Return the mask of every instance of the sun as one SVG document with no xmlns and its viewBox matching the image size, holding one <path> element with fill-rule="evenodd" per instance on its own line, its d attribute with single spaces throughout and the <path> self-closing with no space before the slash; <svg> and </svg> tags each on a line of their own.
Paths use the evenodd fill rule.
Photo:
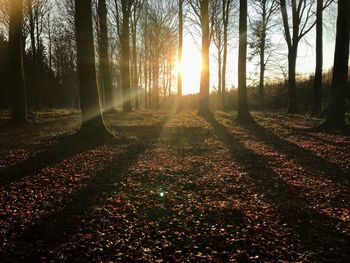
<svg viewBox="0 0 350 263">
<path fill-rule="evenodd" d="M 189 42 L 185 42 L 183 48 L 183 57 L 182 62 L 178 64 L 177 69 L 181 71 L 182 75 L 183 95 L 194 94 L 199 92 L 200 79 L 201 67 L 201 54 L 197 47 L 194 43 Z"/>
</svg>

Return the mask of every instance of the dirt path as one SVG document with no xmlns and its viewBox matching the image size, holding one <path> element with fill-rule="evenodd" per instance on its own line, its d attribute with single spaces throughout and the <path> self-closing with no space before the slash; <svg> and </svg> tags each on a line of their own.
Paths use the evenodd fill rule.
<svg viewBox="0 0 350 263">
<path fill-rule="evenodd" d="M 76 261 L 80 262 L 177 261 L 251 262 L 272 261 L 310 261 L 345 262 L 350 261 L 350 230 L 349 226 L 350 200 L 349 180 L 350 168 L 350 138 L 344 136 L 302 132 L 297 129 L 313 124 L 302 117 L 290 117 L 274 114 L 254 114 L 259 124 L 240 126 L 232 122 L 234 115 L 226 113 L 217 113 L 213 116 L 202 118 L 191 111 L 170 116 L 166 113 L 137 113 L 130 115 L 109 116 L 109 125 L 121 135 L 116 139 L 86 145 L 67 139 L 46 142 L 47 147 L 29 157 L 23 153 L 23 159 L 5 163 L 0 171 L 0 219 L 2 238 L 2 261 Z M 29 146 L 22 151 L 28 152 L 35 146 Z M 70 124 L 74 128 L 75 116 Z"/>
</svg>

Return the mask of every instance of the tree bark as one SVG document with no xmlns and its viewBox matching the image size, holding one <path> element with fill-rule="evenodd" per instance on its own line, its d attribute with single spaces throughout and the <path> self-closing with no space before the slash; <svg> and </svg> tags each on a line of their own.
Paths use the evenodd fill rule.
<svg viewBox="0 0 350 263">
<path fill-rule="evenodd" d="M 240 0 L 239 28 L 239 52 L 238 75 L 238 112 L 237 121 L 242 122 L 253 121 L 249 111 L 247 98 L 246 75 L 247 46 L 247 0 Z"/>
<path fill-rule="evenodd" d="M 222 105 L 224 109 L 225 107 L 226 87 L 226 78 L 227 64 L 228 44 L 228 30 L 229 18 L 230 6 L 232 1 L 230 0 L 223 0 L 223 9 L 224 7 L 223 13 L 223 17 L 224 21 L 223 26 L 224 24 L 223 31 L 224 36 L 223 41 L 223 52 L 222 71 L 222 82 L 221 86 L 222 92 Z"/>
<path fill-rule="evenodd" d="M 39 106 L 37 102 L 38 95 L 37 88 L 37 54 L 35 32 L 35 26 L 33 10 L 33 0 L 32 0 L 28 2 L 29 23 L 29 33 L 32 51 L 32 64 L 33 70 L 32 79 L 33 92 L 31 97 L 29 101 L 33 101 L 34 103 L 34 107 L 38 109 Z"/>
<path fill-rule="evenodd" d="M 121 80 L 123 95 L 123 111 L 128 112 L 132 111 L 131 101 L 130 78 L 130 38 L 129 34 L 130 34 L 129 28 L 130 14 L 130 4 L 128 0 L 121 0 L 122 7 L 123 19 L 122 26 L 121 49 Z"/>
<path fill-rule="evenodd" d="M 313 116 L 317 116 L 320 114 L 322 106 L 322 82 L 323 60 L 323 0 L 317 0 L 316 24 L 316 65 L 314 81 L 313 86 L 313 105 L 311 115 Z"/>
<path fill-rule="evenodd" d="M 267 18 L 266 1 L 262 1 L 262 24 L 263 26 L 261 34 L 262 34 L 261 39 L 260 58 L 260 68 L 259 87 L 259 93 L 260 105 L 263 110 L 264 108 L 264 87 L 265 67 L 265 56 L 266 46 L 267 26 Z"/>
<path fill-rule="evenodd" d="M 221 41 L 219 38 L 218 42 L 219 40 L 218 47 L 218 93 L 220 97 L 221 97 L 223 93 L 222 90 L 222 56 L 221 47 L 222 49 L 221 45 Z"/>
<path fill-rule="evenodd" d="M 182 95 L 182 71 L 181 67 L 182 63 L 183 42 L 183 1 L 185 0 L 179 0 L 179 33 L 178 60 L 178 71 L 177 90 L 178 96 L 181 97 Z"/>
<path fill-rule="evenodd" d="M 259 85 L 259 96 L 261 108 L 264 109 L 264 100 L 265 102 L 264 95 L 264 87 L 265 69 L 265 51 L 266 50 L 262 49 L 260 51 L 260 68 Z M 264 43 L 264 40 L 263 41 Z"/>
<path fill-rule="evenodd" d="M 144 106 L 146 110 L 148 107 L 148 96 L 147 92 L 148 88 L 148 69 L 149 71 L 148 64 L 148 48 L 147 33 L 147 29 L 145 29 L 144 46 L 144 73 Z M 147 28 L 147 25 L 146 26 Z"/>
<path fill-rule="evenodd" d="M 296 65 L 298 46 L 299 41 L 301 37 L 299 30 L 300 23 L 300 19 L 296 0 L 291 0 L 292 8 L 292 27 L 293 35 L 290 34 L 289 29 L 289 23 L 288 14 L 286 6 L 286 0 L 280 0 L 280 4 L 284 28 L 285 37 L 288 47 L 288 104 L 287 113 L 291 114 L 295 114 L 298 112 L 296 96 Z M 298 6 L 302 5 L 302 2 L 299 2 Z"/>
<path fill-rule="evenodd" d="M 338 0 L 338 7 L 337 29 L 336 38 L 336 43 L 334 59 L 334 64 L 332 84 L 331 100 L 326 119 L 318 128 L 324 130 L 333 130 L 344 129 L 346 126 L 345 119 L 346 97 L 347 90 L 348 70 L 349 48 L 349 36 L 350 20 L 349 16 L 350 6 L 350 2 L 347 0 Z"/>
<path fill-rule="evenodd" d="M 157 110 L 159 107 L 159 76 L 160 66 L 159 55 L 156 54 L 154 58 L 154 60 L 152 70 L 153 75 L 152 73 L 153 84 L 152 93 L 153 93 L 152 100 L 153 105 Z"/>
<path fill-rule="evenodd" d="M 132 75 L 132 80 L 133 92 L 135 104 L 135 108 L 139 110 L 139 98 L 138 81 L 138 77 L 137 58 L 137 19 L 136 8 L 139 8 L 135 6 L 134 7 L 133 15 L 132 34 L 132 68 L 133 66 Z"/>
<path fill-rule="evenodd" d="M 288 58 L 288 104 L 287 113 L 291 114 L 295 114 L 298 113 L 297 103 L 296 94 L 296 64 L 297 56 L 298 44 L 294 44 L 289 51 Z"/>
<path fill-rule="evenodd" d="M 24 77 L 22 46 L 23 12 L 23 0 L 18 0 L 16 1 L 11 1 L 10 21 L 9 30 L 9 82 L 12 92 L 12 105 L 11 122 L 15 124 L 19 124 L 23 123 L 27 121 L 27 116 L 26 93 Z"/>
<path fill-rule="evenodd" d="M 151 52 L 149 54 L 148 72 L 148 106 L 149 108 L 153 105 L 152 96 L 153 95 L 152 84 L 153 79 L 152 78 L 153 67 L 152 62 L 151 62 L 153 58 Z"/>
<path fill-rule="evenodd" d="M 112 85 L 112 79 L 111 72 L 109 55 L 108 48 L 108 39 L 107 16 L 107 11 L 106 0 L 99 0 L 98 5 L 98 10 L 100 29 L 99 49 L 100 67 L 100 73 L 102 76 L 102 81 L 105 99 L 105 103 L 104 110 L 108 112 L 114 110 L 113 96 Z"/>
<path fill-rule="evenodd" d="M 106 128 L 103 119 L 100 106 L 95 63 L 95 53 L 93 33 L 91 0 L 75 0 L 75 23 L 76 33 L 77 55 L 77 64 L 80 93 L 80 100 L 82 121 L 81 132 L 89 134 L 93 134 L 97 132 L 106 132 Z"/>
<path fill-rule="evenodd" d="M 210 86 L 209 79 L 209 47 L 210 43 L 209 28 L 209 0 L 201 0 L 201 4 L 200 8 L 201 16 L 202 38 L 202 51 L 201 49 L 202 57 L 202 64 L 200 84 L 199 105 L 199 114 L 205 114 L 209 112 L 209 84 Z"/>
</svg>

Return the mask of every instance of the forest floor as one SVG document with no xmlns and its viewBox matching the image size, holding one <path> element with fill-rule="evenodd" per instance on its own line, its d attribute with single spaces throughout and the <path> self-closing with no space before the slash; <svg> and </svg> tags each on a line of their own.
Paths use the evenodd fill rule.
<svg viewBox="0 0 350 263">
<path fill-rule="evenodd" d="M 291 116 L 275 113 L 254 113 L 257 124 L 241 125 L 234 123 L 234 113 L 217 112 L 205 119 L 194 112 L 175 113 L 143 111 L 127 114 L 118 113 L 105 117 L 109 126 L 116 134 L 115 138 L 83 141 L 72 135 L 78 129 L 79 119 L 78 112 L 63 110 L 30 114 L 30 124 L 17 128 L 0 128 L 0 262 L 131 262 L 180 262 L 184 261 L 221 262 L 296 262 L 350 262 L 350 136 L 333 134 L 313 133 L 303 129 L 314 125 L 320 121 L 299 115 Z M 0 112 L 0 126 L 5 123 L 8 114 Z"/>
</svg>

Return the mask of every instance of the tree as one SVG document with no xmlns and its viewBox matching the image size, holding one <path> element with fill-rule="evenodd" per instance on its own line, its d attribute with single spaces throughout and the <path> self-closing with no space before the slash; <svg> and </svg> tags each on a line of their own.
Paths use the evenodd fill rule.
<svg viewBox="0 0 350 263">
<path fill-rule="evenodd" d="M 247 49 L 247 0 L 240 0 L 239 24 L 239 51 L 238 74 L 238 111 L 237 122 L 248 122 L 253 120 L 251 116 L 249 111 L 247 98 L 246 75 Z"/>
<path fill-rule="evenodd" d="M 25 86 L 23 64 L 22 46 L 23 14 L 23 0 L 19 0 L 15 1 L 11 1 L 10 13 L 9 36 L 9 82 L 12 92 L 12 105 L 11 122 L 15 124 L 19 124 L 23 123 L 27 121 L 26 91 Z"/>
<path fill-rule="evenodd" d="M 179 97 L 183 96 L 182 95 L 182 78 L 181 65 L 182 61 L 183 45 L 183 8 L 184 0 L 178 0 L 179 4 L 179 12 L 178 16 L 179 22 L 178 28 L 179 26 L 178 51 L 178 71 L 177 88 L 177 92 Z"/>
<path fill-rule="evenodd" d="M 224 36 L 223 31 L 223 7 L 221 2 L 218 2 L 216 7 L 214 11 L 215 15 L 213 17 L 213 42 L 217 50 L 217 71 L 218 80 L 217 87 L 219 96 L 222 97 L 222 71 L 223 65 L 222 67 L 223 53 L 223 46 L 224 39 L 223 41 Z"/>
<path fill-rule="evenodd" d="M 211 33 L 213 40 L 213 42 L 217 50 L 217 59 L 218 67 L 217 65 L 218 73 L 218 93 L 221 98 L 221 103 L 222 107 L 225 107 L 226 82 L 227 60 L 228 50 L 228 46 L 229 24 L 232 19 L 231 11 L 232 11 L 233 0 L 218 0 L 211 4 L 212 13 L 211 20 L 212 24 L 211 28 L 213 32 Z"/>
<path fill-rule="evenodd" d="M 122 22 L 121 45 L 121 82 L 123 94 L 123 111 L 128 112 L 132 111 L 131 101 L 130 78 L 130 27 L 129 29 L 131 8 L 132 2 L 127 0 L 121 0 L 122 12 Z"/>
<path fill-rule="evenodd" d="M 292 19 L 292 23 L 291 27 L 290 24 L 286 2 L 286 0 L 280 0 L 280 4 L 281 10 L 284 29 L 284 34 L 285 38 L 288 48 L 288 106 L 287 113 L 294 114 L 298 112 L 296 92 L 296 66 L 298 50 L 298 46 L 300 41 L 314 26 L 316 22 L 310 22 L 313 15 L 312 9 L 316 0 L 290 0 L 291 5 Z"/>
<path fill-rule="evenodd" d="M 346 127 L 345 118 L 346 99 L 347 91 L 348 68 L 349 52 L 349 37 L 350 19 L 349 15 L 350 7 L 350 2 L 347 0 L 338 0 L 338 16 L 337 21 L 336 44 L 334 58 L 334 62 L 332 84 L 331 101 L 327 112 L 327 116 L 325 120 L 317 129 L 322 130 L 334 130 L 343 129 Z"/>
<path fill-rule="evenodd" d="M 95 64 L 95 54 L 92 19 L 92 5 L 91 0 L 75 0 L 75 26 L 76 34 L 77 56 L 77 63 L 78 75 L 80 90 L 80 100 L 82 121 L 81 132 L 87 134 L 94 134 L 98 132 L 103 134 L 107 132 L 101 112 L 97 82 L 97 78 Z"/>
<path fill-rule="evenodd" d="M 161 80 L 168 78 L 168 73 L 162 69 L 164 69 L 164 63 L 169 65 L 174 57 L 175 58 L 177 50 L 177 31 L 176 22 L 177 22 L 175 9 L 175 5 L 169 5 L 169 1 L 163 0 L 159 0 L 151 3 L 148 9 L 148 19 L 147 31 L 148 35 L 147 39 L 149 52 L 148 54 L 148 58 L 150 62 L 149 73 L 150 74 L 148 79 L 152 82 L 152 89 L 149 82 L 149 87 L 151 90 L 149 102 L 150 101 L 153 107 L 158 108 L 160 107 L 160 102 Z"/>
<path fill-rule="evenodd" d="M 221 80 L 222 82 L 221 86 L 222 90 L 222 101 L 223 107 L 225 107 L 225 103 L 226 85 L 226 77 L 227 65 L 228 45 L 229 21 L 230 21 L 232 5 L 233 4 L 233 0 L 222 0 L 223 14 L 223 55 L 222 70 L 221 74 L 222 74 Z"/>
<path fill-rule="evenodd" d="M 133 0 L 132 2 L 131 19 L 131 25 L 132 47 L 131 52 L 132 68 L 131 73 L 132 79 L 131 77 L 132 89 L 133 96 L 135 103 L 135 108 L 139 110 L 139 100 L 140 96 L 139 83 L 138 60 L 137 43 L 137 30 L 141 13 L 141 11 L 143 4 L 143 0 Z"/>
<path fill-rule="evenodd" d="M 105 111 L 109 112 L 113 112 L 114 108 L 113 98 L 112 83 L 109 54 L 108 49 L 108 38 L 107 15 L 107 11 L 106 0 L 99 0 L 98 5 L 98 12 L 100 29 L 99 42 L 99 47 L 100 69 L 100 73 L 102 76 L 102 82 L 105 98 Z"/>
<path fill-rule="evenodd" d="M 41 49 L 46 47 L 41 44 L 43 40 L 42 39 L 42 35 L 46 24 L 46 20 L 50 19 L 48 15 L 52 9 L 52 2 L 48 0 L 26 0 L 25 2 L 28 13 L 29 21 L 28 28 L 30 39 L 33 71 L 32 78 L 32 85 L 33 90 L 31 100 L 35 109 L 40 109 L 43 103 L 42 98 L 43 93 L 41 80 L 42 74 L 40 66 L 40 57 L 45 51 Z"/>
<path fill-rule="evenodd" d="M 201 49 L 202 57 L 202 63 L 200 83 L 199 106 L 199 113 L 204 114 L 209 113 L 209 72 L 210 74 L 209 67 L 209 50 L 210 42 L 209 19 L 209 0 L 201 0 L 200 5 L 201 22 L 202 36 L 202 51 Z"/>
<path fill-rule="evenodd" d="M 271 39 L 268 35 L 271 29 L 275 24 L 271 23 L 274 15 L 278 9 L 278 4 L 276 0 L 253 0 L 252 4 L 254 8 L 257 13 L 257 19 L 252 21 L 252 38 L 249 45 L 252 50 L 252 56 L 258 55 L 259 59 L 259 95 L 260 103 L 263 108 L 264 104 L 264 88 L 265 72 L 268 61 L 270 57 L 270 54 L 266 54 L 271 51 L 272 44 Z"/>
<path fill-rule="evenodd" d="M 316 116 L 320 114 L 322 109 L 322 88 L 323 54 L 323 10 L 333 2 L 333 0 L 327 0 L 323 6 L 325 0 L 317 0 L 316 21 L 316 64 L 314 81 L 313 86 L 313 104 L 312 109 L 311 116 Z"/>
</svg>

